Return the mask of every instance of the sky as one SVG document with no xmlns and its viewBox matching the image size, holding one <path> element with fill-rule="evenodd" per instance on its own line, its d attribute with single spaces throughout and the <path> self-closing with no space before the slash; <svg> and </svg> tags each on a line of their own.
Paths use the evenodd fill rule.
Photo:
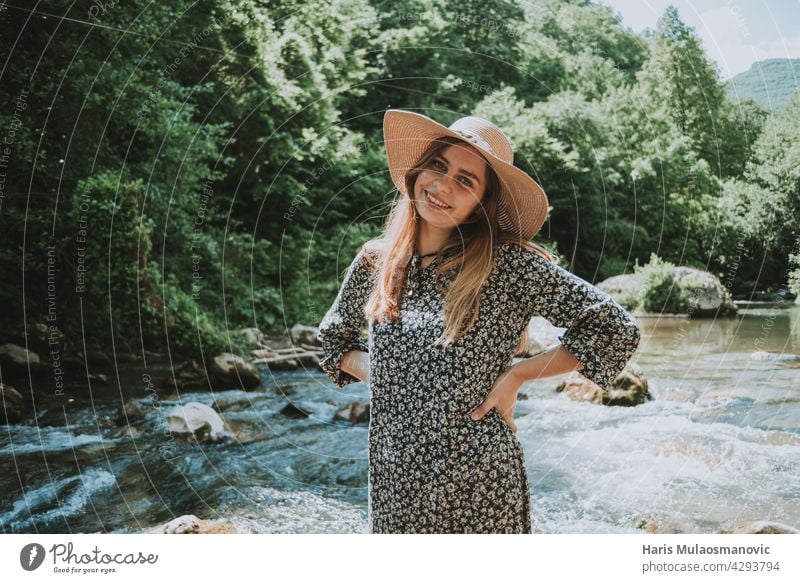
<svg viewBox="0 0 800 583">
<path fill-rule="evenodd" d="M 800 0 L 595 0 L 599 3 L 611 6 L 622 18 L 623 24 L 638 33 L 647 28 L 655 29 L 657 20 L 669 4 L 676 6 L 684 22 L 693 28 L 702 40 L 707 55 L 718 63 L 722 79 L 726 80 L 750 68 L 753 62 L 771 58 L 800 58 Z"/>
</svg>

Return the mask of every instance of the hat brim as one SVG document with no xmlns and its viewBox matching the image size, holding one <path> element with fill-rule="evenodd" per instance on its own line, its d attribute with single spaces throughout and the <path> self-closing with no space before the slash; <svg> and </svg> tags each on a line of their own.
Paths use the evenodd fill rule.
<svg viewBox="0 0 800 583">
<path fill-rule="evenodd" d="M 530 241 L 540 230 L 546 219 L 549 205 L 547 196 L 541 186 L 525 172 L 497 157 L 490 152 L 466 140 L 463 136 L 426 116 L 411 111 L 390 109 L 384 114 L 383 131 L 388 165 L 392 181 L 398 190 L 407 196 L 405 181 L 405 174 L 416 165 L 432 141 L 447 136 L 454 137 L 475 148 L 487 161 L 495 171 L 501 184 L 501 194 L 498 212 L 498 226 L 502 229 L 515 233 Z"/>
</svg>

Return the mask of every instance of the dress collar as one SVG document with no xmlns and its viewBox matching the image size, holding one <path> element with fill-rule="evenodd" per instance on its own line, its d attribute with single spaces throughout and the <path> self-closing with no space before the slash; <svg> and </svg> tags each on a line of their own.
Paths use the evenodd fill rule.
<svg viewBox="0 0 800 583">
<path fill-rule="evenodd" d="M 433 270 L 435 266 L 450 257 L 458 254 L 460 250 L 456 247 L 452 247 L 440 252 L 433 254 L 433 259 L 426 267 L 422 267 L 422 261 L 423 257 L 431 256 L 431 254 L 426 254 L 425 256 L 414 253 L 411 259 L 411 265 L 416 269 L 423 271 Z"/>
</svg>

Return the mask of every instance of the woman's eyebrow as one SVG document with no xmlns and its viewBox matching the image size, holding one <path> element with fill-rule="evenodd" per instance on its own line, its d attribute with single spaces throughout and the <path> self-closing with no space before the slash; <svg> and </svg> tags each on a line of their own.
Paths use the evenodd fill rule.
<svg viewBox="0 0 800 583">
<path fill-rule="evenodd" d="M 462 168 L 461 167 L 458 171 L 472 178 L 477 182 L 480 183 L 479 178 L 474 174 Z M 444 161 L 448 167 L 452 165 L 450 162 L 443 154 L 439 154 L 438 157 L 444 160 Z"/>
</svg>

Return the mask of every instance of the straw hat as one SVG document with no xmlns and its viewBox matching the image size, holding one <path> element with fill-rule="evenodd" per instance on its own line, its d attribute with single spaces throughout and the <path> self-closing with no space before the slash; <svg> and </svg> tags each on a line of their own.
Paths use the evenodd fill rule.
<svg viewBox="0 0 800 583">
<path fill-rule="evenodd" d="M 531 240 L 540 230 L 546 218 L 548 210 L 548 199 L 541 186 L 528 175 L 513 165 L 513 149 L 509 140 L 499 128 L 485 119 L 474 116 L 462 117 L 447 127 L 421 114 L 403 110 L 389 109 L 384 115 L 383 131 L 389 169 L 393 183 L 407 197 L 404 176 L 417 163 L 430 143 L 436 139 L 447 136 L 458 138 L 478 148 L 497 175 L 501 184 L 501 193 L 498 209 L 498 228 L 520 235 L 526 240 Z"/>
</svg>

